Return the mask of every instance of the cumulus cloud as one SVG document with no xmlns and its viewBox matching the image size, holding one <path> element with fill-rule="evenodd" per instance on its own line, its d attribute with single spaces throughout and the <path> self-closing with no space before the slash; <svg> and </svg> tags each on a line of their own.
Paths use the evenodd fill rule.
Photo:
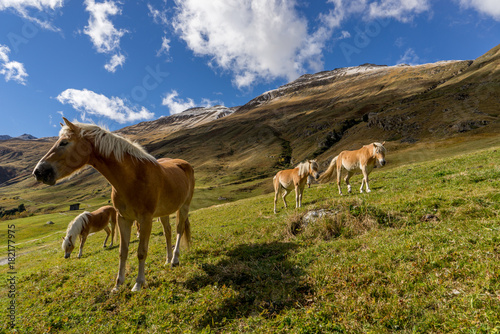
<svg viewBox="0 0 500 334">
<path fill-rule="evenodd" d="M 192 98 L 183 99 L 179 98 L 179 94 L 176 90 L 172 90 L 170 93 L 166 94 L 162 101 L 162 105 L 166 106 L 169 110 L 170 115 L 180 113 L 188 109 L 196 107 L 209 107 L 214 105 L 218 101 L 213 101 L 209 99 L 203 98 L 200 104 L 196 104 Z"/>
<path fill-rule="evenodd" d="M 9 57 L 10 50 L 9 47 L 0 44 L 0 74 L 4 75 L 6 82 L 12 80 L 21 84 L 26 85 L 26 79 L 28 76 L 23 64 L 19 62 L 10 60 Z"/>
<path fill-rule="evenodd" d="M 186 0 L 176 0 L 176 12 L 171 22 L 177 34 L 197 56 L 207 57 L 211 66 L 230 72 L 233 76 L 233 83 L 239 88 L 251 86 L 257 82 L 284 78 L 291 80 L 309 70 L 318 71 L 323 69 L 323 54 L 327 44 L 339 39 L 332 39 L 333 34 L 337 29 L 342 38 L 348 38 L 351 34 L 342 28 L 342 24 L 348 19 L 356 15 L 368 20 L 383 18 L 391 18 L 404 22 L 410 21 L 416 15 L 429 10 L 429 0 L 327 0 L 332 9 L 319 15 L 318 20 L 321 24 L 312 31 L 306 18 L 298 12 L 297 1 L 269 0 L 251 0 L 240 2 L 233 0 L 216 0 L 208 1 Z"/>
<path fill-rule="evenodd" d="M 114 1 L 108 1 L 97 3 L 93 0 L 85 0 L 86 9 L 90 14 L 88 24 L 84 29 L 84 33 L 88 35 L 96 49 L 98 53 L 110 54 L 114 54 L 106 66 L 104 67 L 109 71 L 113 73 L 118 65 L 122 66 L 125 61 L 125 57 L 119 53 L 120 47 L 120 40 L 123 35 L 128 32 L 126 29 L 116 29 L 109 17 L 121 14 L 121 10 Z"/>
<path fill-rule="evenodd" d="M 241 88 L 249 85 L 258 79 L 271 80 L 277 77 L 296 78 L 298 74 L 303 72 L 304 62 L 319 55 L 316 49 L 310 47 L 307 28 L 307 20 L 298 14 L 294 7 L 295 1 L 257 0 L 238 2 L 231 0 L 221 0 L 203 1 L 188 0 L 184 1 L 176 1 L 177 11 L 173 21 L 173 25 L 176 32 L 187 44 L 189 48 L 198 56 L 206 56 L 211 59 L 210 64 L 233 73 L 235 85 Z M 299 59 L 302 49 L 308 49 L 303 55 L 304 59 Z"/>
<path fill-rule="evenodd" d="M 496 20 L 496 21 L 500 21 L 500 5 L 498 0 L 458 0 L 459 4 L 464 8 L 472 8 L 477 11 L 483 14 L 490 16 Z"/>
<path fill-rule="evenodd" d="M 0 11 L 11 9 L 15 11 L 16 13 L 22 17 L 38 24 L 43 28 L 55 31 L 59 31 L 59 29 L 54 27 L 50 21 L 48 17 L 44 17 L 44 15 L 37 15 L 36 18 L 33 14 L 29 13 L 34 9 L 40 12 L 44 13 L 48 11 L 53 11 L 59 8 L 63 8 L 64 0 L 2 0 L 0 3 Z"/>
<path fill-rule="evenodd" d="M 81 117 L 84 121 L 87 114 L 105 117 L 123 124 L 124 123 L 150 119 L 154 117 L 154 113 L 150 112 L 146 108 L 142 107 L 140 108 L 128 105 L 128 101 L 122 99 L 117 97 L 113 97 L 109 98 L 105 96 L 86 89 L 81 90 L 73 89 L 68 89 L 57 95 L 57 100 L 62 103 L 71 105 L 76 110 L 82 113 Z"/>
</svg>

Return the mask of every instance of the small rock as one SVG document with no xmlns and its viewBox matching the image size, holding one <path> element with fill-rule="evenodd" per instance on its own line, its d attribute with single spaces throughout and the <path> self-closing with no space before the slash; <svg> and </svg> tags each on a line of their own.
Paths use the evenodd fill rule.
<svg viewBox="0 0 500 334">
<path fill-rule="evenodd" d="M 55 223 L 52 221 L 48 221 L 47 220 L 46 225 L 51 225 Z"/>
<path fill-rule="evenodd" d="M 439 218 L 435 215 L 431 214 L 427 214 L 423 216 L 422 215 L 421 221 L 439 221 Z"/>
</svg>

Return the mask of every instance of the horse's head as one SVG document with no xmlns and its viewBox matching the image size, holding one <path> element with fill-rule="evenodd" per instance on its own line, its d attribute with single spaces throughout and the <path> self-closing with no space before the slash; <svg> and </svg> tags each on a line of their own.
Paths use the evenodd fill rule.
<svg viewBox="0 0 500 334">
<path fill-rule="evenodd" d="M 51 185 L 55 185 L 56 181 L 69 175 L 83 167 L 89 160 L 92 149 L 91 143 L 80 135 L 81 130 L 76 124 L 69 122 L 64 116 L 63 119 L 66 124 L 60 131 L 59 138 L 53 146 L 38 163 L 33 172 L 33 174 L 39 182 Z"/>
<path fill-rule="evenodd" d="M 373 153 L 374 156 L 382 167 L 383 166 L 386 164 L 385 156 L 386 150 L 384 146 L 383 145 L 385 144 L 385 140 L 383 143 L 374 142 L 373 145 L 374 146 Z"/>
<path fill-rule="evenodd" d="M 319 174 L 319 170 L 318 172 L 319 166 L 316 160 L 309 160 L 309 175 L 313 176 L 316 180 L 318 179 L 320 175 Z"/>
<path fill-rule="evenodd" d="M 68 237 L 63 237 L 62 248 L 64 252 L 65 253 L 64 258 L 69 258 L 75 246 L 74 242 L 72 240 L 72 236 L 66 236 Z"/>
</svg>

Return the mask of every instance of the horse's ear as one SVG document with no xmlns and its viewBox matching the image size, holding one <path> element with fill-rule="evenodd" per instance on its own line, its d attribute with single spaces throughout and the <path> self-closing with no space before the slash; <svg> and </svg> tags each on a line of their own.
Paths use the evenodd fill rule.
<svg viewBox="0 0 500 334">
<path fill-rule="evenodd" d="M 385 140 L 382 144 L 382 147 L 385 143 Z"/>
<path fill-rule="evenodd" d="M 78 130 L 77 126 L 76 126 L 64 117 L 62 117 L 65 123 L 72 131 L 77 132 Z"/>
<path fill-rule="evenodd" d="M 59 125 L 60 123 L 61 127 L 65 126 L 60 122 Z"/>
<path fill-rule="evenodd" d="M 63 242 L 65 239 L 65 237 L 62 237 Z"/>
</svg>

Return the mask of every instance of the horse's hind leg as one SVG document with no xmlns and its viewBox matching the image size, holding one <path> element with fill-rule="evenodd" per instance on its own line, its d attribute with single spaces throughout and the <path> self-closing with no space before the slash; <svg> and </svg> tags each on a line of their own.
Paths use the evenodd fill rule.
<svg viewBox="0 0 500 334">
<path fill-rule="evenodd" d="M 277 211 L 277 204 L 278 196 L 280 195 L 281 191 L 281 187 L 276 177 L 274 180 L 275 197 L 274 195 L 274 212 L 276 215 Z"/>
<path fill-rule="evenodd" d="M 349 181 L 353 174 L 353 172 L 348 171 L 346 177 L 344 179 L 347 185 L 348 191 L 348 193 L 351 193 L 352 192 L 352 188 L 349 182 Z"/>
<path fill-rule="evenodd" d="M 107 247 L 106 246 L 107 241 L 111 233 L 111 232 L 108 226 L 107 225 L 104 229 L 106 233 L 107 234 L 105 239 L 104 241 L 103 248 Z M 112 246 L 112 242 L 111 240 L 111 244 Z"/>
<path fill-rule="evenodd" d="M 337 183 L 339 194 L 340 195 L 342 196 L 343 194 L 341 188 L 341 175 L 342 177 L 341 172 L 341 167 L 338 167 L 337 165 Z"/>
<path fill-rule="evenodd" d="M 168 265 L 171 261 L 173 256 L 171 240 L 171 227 L 169 221 L 169 216 L 163 216 L 165 217 L 160 217 L 160 220 L 162 224 L 165 238 L 166 240 L 166 246 L 167 254 L 166 261 L 165 265 Z"/>
<path fill-rule="evenodd" d="M 283 187 L 283 191 L 282 198 L 284 203 L 284 207 L 287 208 L 286 196 L 288 195 L 290 191 L 288 189 L 284 188 Z"/>
<path fill-rule="evenodd" d="M 189 206 L 190 205 L 186 205 L 177 211 L 177 217 L 176 226 L 177 232 L 176 241 L 171 262 L 171 266 L 174 267 L 179 265 L 179 260 L 181 240 L 185 240 L 188 244 L 190 237 L 190 223 L 188 218 Z"/>
<path fill-rule="evenodd" d="M 140 291 L 142 287 L 146 284 L 145 273 L 145 263 L 147 256 L 148 251 L 148 247 L 152 226 L 152 217 L 148 217 L 140 220 L 139 222 L 141 229 L 139 240 L 139 244 L 137 252 L 137 255 L 139 263 L 138 270 L 138 275 L 135 284 L 131 291 Z"/>
</svg>

